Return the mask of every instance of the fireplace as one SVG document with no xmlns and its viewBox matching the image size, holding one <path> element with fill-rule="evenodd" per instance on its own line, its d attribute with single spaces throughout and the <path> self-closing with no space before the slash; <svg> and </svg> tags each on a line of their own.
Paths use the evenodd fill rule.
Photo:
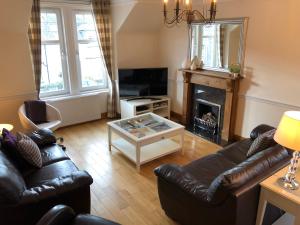
<svg viewBox="0 0 300 225">
<path fill-rule="evenodd" d="M 224 107 L 226 95 L 225 91 L 220 89 L 201 85 L 193 84 L 193 94 L 191 95 L 192 101 L 191 99 L 192 104 L 190 105 L 191 109 L 189 110 L 191 115 L 189 117 L 188 125 L 187 129 L 197 135 L 198 135 L 218 144 L 221 144 L 222 137 L 222 133 L 224 117 Z"/>
<path fill-rule="evenodd" d="M 209 140 L 220 145 L 224 145 L 234 140 L 234 131 L 236 114 L 237 96 L 240 77 L 232 77 L 230 73 L 217 71 L 199 70 L 194 71 L 182 69 L 184 82 L 183 98 L 183 107 L 182 122 L 190 132 Z"/>
</svg>

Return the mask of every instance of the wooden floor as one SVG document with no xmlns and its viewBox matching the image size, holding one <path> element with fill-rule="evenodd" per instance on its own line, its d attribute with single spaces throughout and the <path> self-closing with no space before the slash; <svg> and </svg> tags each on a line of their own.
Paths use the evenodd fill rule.
<svg viewBox="0 0 300 225">
<path fill-rule="evenodd" d="M 107 143 L 107 131 L 106 124 L 107 120 L 101 120 L 64 128 L 56 131 L 56 134 L 64 137 L 67 149 L 67 153 L 80 169 L 88 171 L 94 179 L 91 189 L 92 214 L 100 216 L 120 223 L 124 225 L 153 225 L 176 224 L 166 216 L 160 206 L 159 200 L 157 192 L 156 179 L 153 170 L 158 166 L 165 163 L 173 163 L 183 165 L 193 160 L 211 153 L 219 149 L 220 147 L 186 132 L 184 145 L 185 155 L 183 156 L 179 153 L 175 153 L 141 166 L 141 172 L 137 173 L 135 165 L 125 158 L 121 153 L 116 150 L 109 153 Z"/>
</svg>

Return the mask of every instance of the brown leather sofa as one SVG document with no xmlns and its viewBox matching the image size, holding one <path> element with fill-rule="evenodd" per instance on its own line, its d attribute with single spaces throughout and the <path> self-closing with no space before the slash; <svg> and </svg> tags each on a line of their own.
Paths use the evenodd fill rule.
<svg viewBox="0 0 300 225">
<path fill-rule="evenodd" d="M 103 218 L 87 214 L 76 214 L 73 209 L 67 206 L 61 205 L 57 205 L 47 212 L 36 225 L 120 225 L 120 224 L 104 219 Z"/>
<path fill-rule="evenodd" d="M 90 186 L 93 181 L 91 176 L 86 171 L 80 171 L 61 148 L 56 144 L 50 144 L 41 148 L 43 163 L 43 167 L 38 169 L 28 166 L 21 165 L 10 157 L 4 148 L 0 146 L 1 149 L 0 154 L 0 223 L 8 225 L 31 225 L 36 224 L 43 215 L 55 205 L 62 204 L 72 207 L 76 213 L 90 213 Z"/>
<path fill-rule="evenodd" d="M 248 158 L 246 155 L 249 148 L 254 139 L 260 134 L 272 129 L 272 127 L 265 125 L 261 125 L 254 129 L 251 134 L 249 139 L 237 142 L 228 146 L 216 153 L 194 161 L 185 166 L 171 165 L 163 165 L 155 169 L 155 173 L 158 179 L 158 189 L 161 205 L 167 215 L 182 225 L 255 225 L 260 190 L 259 183 L 272 174 L 287 165 L 291 157 L 289 152 L 278 145 L 273 146 Z M 271 210 L 268 214 L 264 224 L 277 218 L 279 211 L 270 206 Z"/>
</svg>

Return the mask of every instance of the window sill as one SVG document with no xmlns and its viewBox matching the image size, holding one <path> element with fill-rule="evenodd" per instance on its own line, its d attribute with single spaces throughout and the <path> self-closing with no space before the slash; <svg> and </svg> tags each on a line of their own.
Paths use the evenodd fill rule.
<svg viewBox="0 0 300 225">
<path fill-rule="evenodd" d="M 99 95 L 103 93 L 107 93 L 110 91 L 107 89 L 103 89 L 99 91 L 93 91 L 81 93 L 72 95 L 70 94 L 66 95 L 54 96 L 46 97 L 42 97 L 41 100 L 54 102 L 59 101 L 61 101 L 75 99 L 86 97 Z"/>
</svg>

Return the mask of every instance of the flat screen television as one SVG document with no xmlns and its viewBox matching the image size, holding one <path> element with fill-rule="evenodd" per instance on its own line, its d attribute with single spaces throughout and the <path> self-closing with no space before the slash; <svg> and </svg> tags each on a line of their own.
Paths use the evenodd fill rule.
<svg viewBox="0 0 300 225">
<path fill-rule="evenodd" d="M 162 96 L 167 95 L 168 85 L 168 68 L 144 68 L 140 69 L 119 69 L 119 89 L 120 97 L 137 97 L 158 96 Z"/>
</svg>

